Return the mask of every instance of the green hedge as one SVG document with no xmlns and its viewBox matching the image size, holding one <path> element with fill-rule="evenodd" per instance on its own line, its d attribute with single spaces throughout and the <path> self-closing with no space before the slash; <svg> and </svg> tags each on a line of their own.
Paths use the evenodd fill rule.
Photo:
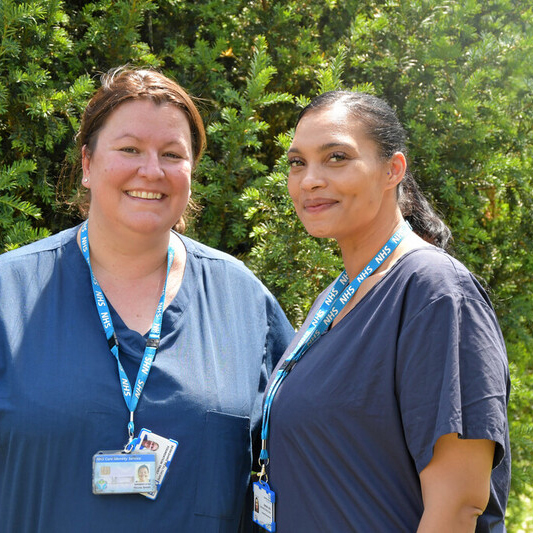
<svg viewBox="0 0 533 533">
<path fill-rule="evenodd" d="M 507 344 L 514 377 L 510 413 L 514 467 L 509 523 L 510 532 L 524 518 L 523 497 L 532 495 L 532 433 L 533 271 L 532 138 L 533 116 L 533 14 L 530 0 L 390 1 L 319 0 L 251 1 L 222 0 L 100 1 L 0 1 L 0 251 L 6 251 L 76 223 L 76 215 L 65 210 L 56 199 L 56 183 L 66 154 L 71 158 L 79 116 L 102 71 L 124 63 L 157 66 L 197 96 L 208 130 L 208 150 L 195 176 L 194 197 L 203 209 L 189 227 L 191 236 L 238 256 L 248 263 L 277 296 L 295 325 L 299 325 L 316 294 L 334 277 L 341 264 L 335 244 L 309 238 L 295 216 L 286 191 L 287 164 L 284 155 L 298 109 L 315 94 L 333 88 L 359 88 L 382 96 L 395 106 L 410 135 L 410 158 L 416 177 L 454 232 L 453 252 L 485 282 L 497 310 Z"/>
</svg>

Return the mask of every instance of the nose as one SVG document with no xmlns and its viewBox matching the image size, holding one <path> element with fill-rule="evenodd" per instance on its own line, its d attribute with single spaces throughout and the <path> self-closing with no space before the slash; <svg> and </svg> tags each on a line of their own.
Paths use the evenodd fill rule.
<svg viewBox="0 0 533 533">
<path fill-rule="evenodd" d="M 302 171 L 302 175 L 300 181 L 300 185 L 301 189 L 308 191 L 315 190 L 318 188 L 324 187 L 326 182 L 324 176 L 323 171 L 321 171 L 318 165 L 308 163 L 306 167 Z"/>
<path fill-rule="evenodd" d="M 156 180 L 161 178 L 165 175 L 160 161 L 159 155 L 156 153 L 148 152 L 143 156 L 139 170 L 139 174 L 147 179 L 152 180 Z"/>
</svg>

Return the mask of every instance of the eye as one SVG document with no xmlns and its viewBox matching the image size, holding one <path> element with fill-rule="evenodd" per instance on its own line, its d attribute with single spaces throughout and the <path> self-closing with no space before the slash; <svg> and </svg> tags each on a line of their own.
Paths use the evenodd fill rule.
<svg viewBox="0 0 533 533">
<path fill-rule="evenodd" d="M 173 152 L 165 152 L 163 155 L 168 158 L 173 159 L 180 160 L 178 159 L 183 159 L 183 157 L 177 153 Z"/>
<path fill-rule="evenodd" d="M 133 154 L 138 153 L 138 150 L 136 148 L 132 147 L 123 147 L 118 150 L 126 153 L 130 153 Z"/>
<path fill-rule="evenodd" d="M 330 160 L 333 162 L 338 162 L 346 160 L 346 154 L 345 154 L 341 152 L 336 152 L 332 154 L 331 153 Z"/>
<path fill-rule="evenodd" d="M 303 166 L 304 163 L 303 162 L 300 158 L 296 157 L 293 157 L 288 159 L 289 165 L 294 168 L 294 167 Z"/>
</svg>

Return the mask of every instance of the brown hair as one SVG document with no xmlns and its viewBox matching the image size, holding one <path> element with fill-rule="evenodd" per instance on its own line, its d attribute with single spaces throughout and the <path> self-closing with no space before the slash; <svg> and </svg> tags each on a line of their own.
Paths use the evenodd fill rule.
<svg viewBox="0 0 533 533">
<path fill-rule="evenodd" d="M 76 161 L 70 168 L 66 181 L 62 185 L 63 191 L 70 191 L 75 187 L 77 191 L 75 198 L 69 203 L 77 206 L 83 217 L 87 217 L 90 201 L 90 191 L 79 188 L 78 182 L 81 165 L 81 152 L 84 145 L 90 154 L 95 148 L 99 133 L 108 118 L 119 105 L 131 100 L 150 100 L 157 105 L 166 103 L 176 106 L 185 113 L 191 130 L 193 161 L 194 167 L 198 163 L 205 147 L 206 137 L 202 119 L 192 99 L 184 89 L 178 84 L 158 71 L 150 69 L 136 69 L 122 66 L 112 69 L 101 76 L 101 85 L 89 102 L 82 116 L 80 128 L 76 136 Z M 183 215 L 174 228 L 182 232 L 185 227 L 185 221 Z"/>
</svg>

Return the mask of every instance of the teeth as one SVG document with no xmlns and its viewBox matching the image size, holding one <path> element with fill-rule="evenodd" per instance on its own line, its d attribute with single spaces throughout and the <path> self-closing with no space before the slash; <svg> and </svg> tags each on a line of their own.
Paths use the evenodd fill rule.
<svg viewBox="0 0 533 533">
<path fill-rule="evenodd" d="M 127 194 L 132 197 L 146 199 L 160 199 L 164 196 L 160 193 L 149 192 L 143 191 L 128 191 Z"/>
</svg>

